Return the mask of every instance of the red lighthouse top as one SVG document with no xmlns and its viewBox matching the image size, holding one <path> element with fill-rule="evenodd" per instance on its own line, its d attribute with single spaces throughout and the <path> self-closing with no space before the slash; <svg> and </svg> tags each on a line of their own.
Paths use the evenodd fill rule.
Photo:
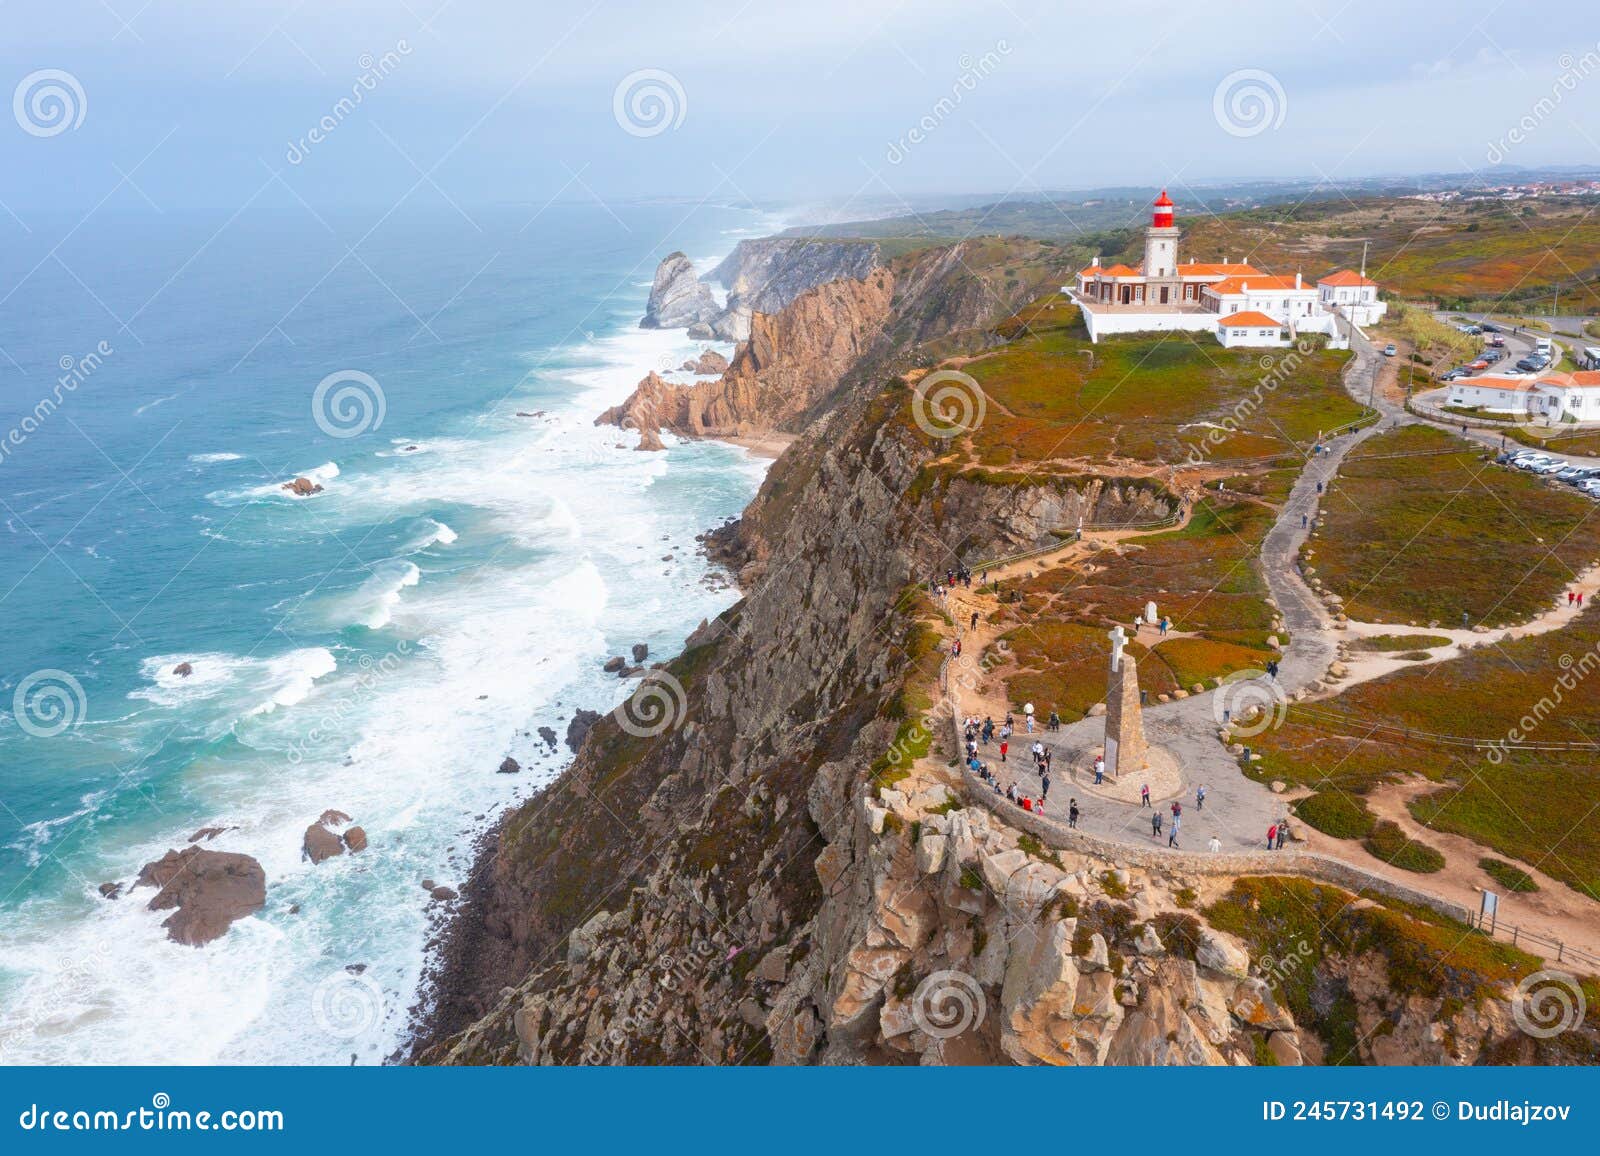
<svg viewBox="0 0 1600 1156">
<path fill-rule="evenodd" d="M 1153 227 L 1171 227 L 1174 222 L 1174 210 L 1173 203 L 1164 188 L 1154 204 L 1154 211 L 1152 219 Z"/>
</svg>

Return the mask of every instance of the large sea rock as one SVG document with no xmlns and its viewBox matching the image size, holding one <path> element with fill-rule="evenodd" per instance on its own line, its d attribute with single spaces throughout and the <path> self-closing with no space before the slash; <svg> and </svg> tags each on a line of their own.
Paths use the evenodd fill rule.
<svg viewBox="0 0 1600 1156">
<path fill-rule="evenodd" d="M 640 327 L 648 329 L 679 328 L 711 323 L 722 313 L 708 286 L 700 281 L 691 262 L 683 252 L 674 252 L 664 259 L 657 268 L 644 317 L 640 320 Z"/>
<path fill-rule="evenodd" d="M 209 850 L 191 846 L 181 851 L 169 850 L 162 858 L 145 864 L 134 885 L 159 888 L 147 907 L 152 910 L 177 910 L 163 922 L 171 941 L 198 947 L 223 935 L 234 921 L 259 911 L 265 904 L 265 875 L 260 863 L 248 855 Z"/>
</svg>

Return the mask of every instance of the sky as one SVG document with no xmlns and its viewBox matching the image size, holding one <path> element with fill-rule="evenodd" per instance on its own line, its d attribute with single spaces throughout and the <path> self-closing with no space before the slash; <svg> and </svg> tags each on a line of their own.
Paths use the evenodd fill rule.
<svg viewBox="0 0 1600 1156">
<path fill-rule="evenodd" d="M 0 234 L 38 209 L 163 211 L 302 200 L 311 205 L 544 203 L 554 199 L 681 197 L 739 201 L 868 200 L 1266 178 L 1327 180 L 1428 171 L 1492 172 L 1499 165 L 1600 165 L 1600 33 L 1590 0 L 1548 0 L 1530 21 L 1523 6 L 1479 0 L 1440 3 L 1238 0 L 1220 5 L 1060 0 L 718 0 L 562 0 L 3 0 L 0 4 L 0 90 L 12 93 L 12 117 L 0 117 Z"/>
</svg>

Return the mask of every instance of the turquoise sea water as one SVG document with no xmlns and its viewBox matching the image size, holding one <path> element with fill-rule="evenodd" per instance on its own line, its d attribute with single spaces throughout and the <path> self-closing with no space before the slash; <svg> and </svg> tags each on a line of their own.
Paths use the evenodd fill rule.
<svg viewBox="0 0 1600 1156">
<path fill-rule="evenodd" d="M 775 218 L 739 208 L 560 206 L 322 218 L 288 208 L 213 217 L 98 215 L 13 228 L 0 263 L 0 561 L 0 1059 L 10 1062 L 378 1062 L 401 1041 L 438 914 L 419 882 L 462 880 L 477 830 L 564 765 L 535 728 L 564 730 L 575 706 L 611 707 L 627 689 L 600 664 L 642 640 L 659 659 L 735 595 L 708 582 L 692 538 L 742 508 L 765 467 L 733 447 L 702 443 L 639 454 L 630 435 L 591 422 L 648 370 L 674 368 L 699 344 L 636 329 L 656 260 L 675 247 L 706 265 L 744 236 L 771 232 Z M 254 855 L 268 875 L 267 908 L 202 950 L 171 944 L 140 893 L 110 902 L 97 894 L 206 825 L 231 828 L 206 846 Z M 300 858 L 301 833 L 327 807 L 345 811 L 368 832 L 369 849 L 313 866 Z M 280 488 L 298 475 L 325 487 L 304 499 Z M 495 773 L 507 753 L 525 765 L 519 776 Z"/>
</svg>

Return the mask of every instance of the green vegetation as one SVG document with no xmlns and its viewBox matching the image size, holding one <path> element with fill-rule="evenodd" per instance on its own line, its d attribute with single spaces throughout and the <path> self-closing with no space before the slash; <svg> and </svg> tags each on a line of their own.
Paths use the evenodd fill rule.
<svg viewBox="0 0 1600 1156">
<path fill-rule="evenodd" d="M 1425 648 L 1430 649 L 1450 645 L 1451 639 L 1446 636 L 1418 634 L 1381 634 L 1354 639 L 1351 643 L 1351 651 L 1382 652 L 1405 651 Z"/>
<path fill-rule="evenodd" d="M 1535 892 L 1539 890 L 1538 884 L 1529 873 L 1513 865 L 1491 857 L 1486 857 L 1479 860 L 1478 867 L 1508 891 L 1522 893 Z"/>
<path fill-rule="evenodd" d="M 1034 836 L 1024 832 L 1018 836 L 1018 847 L 1031 857 L 1050 864 L 1059 868 L 1063 867 L 1059 854 L 1052 849 L 1045 846 Z"/>
<path fill-rule="evenodd" d="M 1524 445 L 1554 454 L 1569 454 L 1579 456 L 1600 456 L 1600 431 L 1591 430 L 1574 434 L 1557 429 L 1548 431 L 1543 427 L 1520 426 L 1506 431 L 1510 439 Z"/>
<path fill-rule="evenodd" d="M 1128 890 L 1126 885 L 1114 870 L 1108 870 L 1101 873 L 1100 880 L 1103 889 L 1108 896 L 1115 899 L 1127 898 Z"/>
<path fill-rule="evenodd" d="M 1325 966 L 1330 959 L 1376 952 L 1385 958 L 1389 988 L 1397 995 L 1439 999 L 1460 1006 L 1505 993 L 1506 986 L 1544 966 L 1539 959 L 1426 909 L 1396 903 L 1376 894 L 1364 894 L 1377 906 L 1354 906 L 1349 892 L 1291 877 L 1252 877 L 1237 880 L 1228 894 L 1204 912 L 1211 924 L 1243 939 L 1255 959 L 1271 958 L 1276 998 L 1290 1009 L 1298 1024 L 1322 1037 L 1330 1064 L 1360 1064 L 1354 1001 L 1346 982 Z"/>
<path fill-rule="evenodd" d="M 1600 825 L 1583 821 L 1589 800 L 1600 796 L 1600 753 L 1591 747 L 1566 750 L 1526 750 L 1506 741 L 1513 732 L 1537 743 L 1591 743 L 1600 732 L 1600 699 L 1582 679 L 1600 672 L 1600 613 L 1591 607 L 1560 630 L 1473 649 L 1450 661 L 1407 669 L 1349 687 L 1332 700 L 1290 704 L 1281 727 L 1256 736 L 1251 748 L 1263 756 L 1246 771 L 1260 781 L 1277 780 L 1361 796 L 1379 783 L 1417 774 L 1441 784 L 1441 789 L 1411 801 L 1410 813 L 1426 827 L 1463 836 L 1511 858 L 1529 863 L 1589 896 L 1600 900 Z M 1433 741 L 1429 734 L 1480 740 L 1481 747 Z"/>
<path fill-rule="evenodd" d="M 1294 814 L 1317 830 L 1340 839 L 1366 838 L 1373 830 L 1375 819 L 1361 799 L 1336 790 L 1318 792 L 1294 803 Z"/>
<path fill-rule="evenodd" d="M 1356 620 L 1458 623 L 1464 610 L 1474 624 L 1497 626 L 1523 621 L 1550 606 L 1574 575 L 1600 556 L 1600 524 L 1591 501 L 1575 493 L 1553 489 L 1523 472 L 1487 467 L 1477 446 L 1430 427 L 1408 426 L 1370 439 L 1349 453 L 1326 501 L 1322 525 L 1312 540 L 1317 576 L 1346 599 L 1345 610 Z"/>
<path fill-rule="evenodd" d="M 988 400 L 986 418 L 970 439 L 979 462 L 991 466 L 1118 457 L 1151 464 L 1201 459 L 1263 461 L 1292 454 L 1314 442 L 1319 432 L 1355 421 L 1364 411 L 1343 390 L 1338 376 L 1348 354 L 1314 348 L 1280 353 L 1264 368 L 1259 351 L 1221 349 L 1209 335 L 1176 333 L 1108 338 L 1093 346 L 1079 324 L 1069 323 L 1063 310 L 1050 325 L 1026 324 L 1026 334 L 1003 349 L 961 367 L 978 381 Z M 1024 324 L 1013 319 L 1001 331 Z"/>
<path fill-rule="evenodd" d="M 1436 850 L 1407 837 L 1397 824 L 1388 819 L 1375 824 L 1367 838 L 1363 840 L 1363 846 L 1370 854 L 1397 868 L 1417 873 L 1434 873 L 1442 870 L 1445 864 L 1444 856 Z"/>
</svg>

